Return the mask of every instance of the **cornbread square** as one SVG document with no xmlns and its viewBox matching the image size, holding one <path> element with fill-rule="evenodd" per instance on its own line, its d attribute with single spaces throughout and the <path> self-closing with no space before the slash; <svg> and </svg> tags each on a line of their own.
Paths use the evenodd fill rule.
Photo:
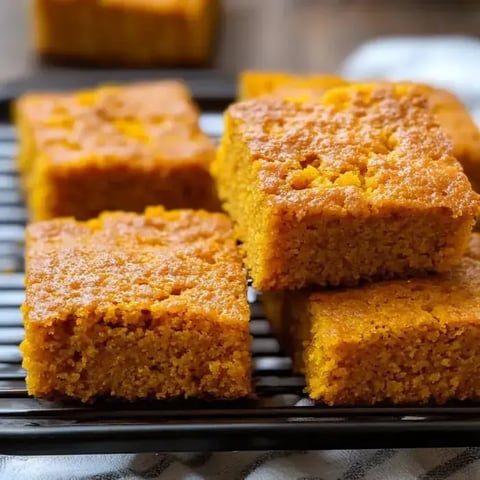
<svg viewBox="0 0 480 480">
<path fill-rule="evenodd" d="M 225 215 L 187 210 L 166 211 L 158 207 L 147 209 L 144 215 L 129 213 L 108 213 L 86 222 L 77 222 L 72 219 L 59 219 L 31 224 L 27 229 L 26 264 L 26 298 L 23 308 L 25 338 L 21 346 L 29 393 L 40 398 L 72 398 L 87 402 L 104 397 L 132 400 L 147 398 L 198 397 L 232 399 L 251 395 L 251 375 L 249 310 L 246 298 L 246 278 L 232 232 L 231 222 Z"/>
<path fill-rule="evenodd" d="M 198 112 L 186 87 L 179 81 L 160 81 L 122 86 L 106 87 L 69 94 L 28 94 L 18 100 L 15 111 L 20 143 L 19 165 L 32 221 L 71 215 L 82 220 L 92 218 L 105 210 L 121 210 L 142 212 L 146 206 L 159 204 L 169 208 L 203 208 L 209 210 L 219 209 L 212 177 L 209 172 L 210 164 L 215 154 L 214 146 L 207 136 L 200 131 L 198 124 Z"/>
<path fill-rule="evenodd" d="M 244 100 L 272 94 L 283 96 L 296 95 L 318 95 L 326 91 L 331 88 L 346 85 L 347 81 L 335 75 L 326 74 L 304 75 L 293 75 L 288 73 L 276 72 L 246 71 L 240 74 L 238 88 L 238 95 L 240 100 Z"/>
<path fill-rule="evenodd" d="M 283 327 L 283 335 L 290 338 L 295 369 L 305 373 L 308 393 L 312 398 L 330 405 L 357 404 L 373 404 L 378 402 L 411 403 L 435 402 L 440 404 L 453 399 L 463 400 L 480 398 L 480 291 L 480 235 L 473 234 L 471 247 L 458 267 L 449 273 L 422 278 L 382 282 L 358 288 L 317 292 L 288 292 L 264 295 L 264 301 L 275 325 Z"/>
<path fill-rule="evenodd" d="M 219 0 L 62 0 L 33 0 L 33 15 L 35 31 L 35 46 L 40 53 L 49 57 L 85 62 L 89 64 L 131 66 L 180 65 L 189 66 L 202 65 L 209 62 L 216 33 L 219 14 Z"/>
<path fill-rule="evenodd" d="M 238 237 L 243 243 L 247 265 L 255 287 L 261 290 L 296 289 L 311 285 L 352 285 L 363 279 L 379 279 L 404 276 L 425 271 L 447 271 L 458 263 L 463 255 L 478 208 L 478 199 L 453 155 L 450 143 L 429 112 L 426 99 L 407 85 L 355 85 L 329 90 L 320 101 L 297 101 L 270 97 L 241 102 L 230 106 L 225 115 L 225 132 L 213 170 L 217 178 L 217 187 L 225 208 L 236 224 Z"/>
</svg>

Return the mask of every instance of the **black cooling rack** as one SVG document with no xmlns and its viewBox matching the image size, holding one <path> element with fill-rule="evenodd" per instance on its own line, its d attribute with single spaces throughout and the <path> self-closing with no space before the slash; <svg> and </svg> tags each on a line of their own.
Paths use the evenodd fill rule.
<svg viewBox="0 0 480 480">
<path fill-rule="evenodd" d="M 18 345 L 23 335 L 19 306 L 23 299 L 23 236 L 25 214 L 18 191 L 14 162 L 16 147 L 14 129 L 6 122 L 0 125 L 0 454 L 47 454 L 173 451 L 206 451 L 288 449 L 292 450 L 319 449 L 398 447 L 480 446 L 480 404 L 460 404 L 441 407 L 407 407 L 335 408 L 313 405 L 303 394 L 304 381 L 290 371 L 290 359 L 282 355 L 265 319 L 254 291 L 248 291 L 251 306 L 251 330 L 254 337 L 253 351 L 257 399 L 232 403 L 172 402 L 154 402 L 129 404 L 109 403 L 86 406 L 79 404 L 63 404 L 37 400 L 29 397 L 26 390 Z M 221 130 L 221 113 L 214 112 L 202 114 L 202 127 L 213 137 L 218 137 Z"/>
</svg>

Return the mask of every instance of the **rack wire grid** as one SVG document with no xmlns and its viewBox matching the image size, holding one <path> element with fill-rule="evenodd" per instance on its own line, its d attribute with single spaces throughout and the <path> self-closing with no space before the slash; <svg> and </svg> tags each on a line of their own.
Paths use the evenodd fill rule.
<svg viewBox="0 0 480 480">
<path fill-rule="evenodd" d="M 390 406 L 366 407 L 330 407 L 312 404 L 303 394 L 304 379 L 292 373 L 290 359 L 282 354 L 270 330 L 254 290 L 249 290 L 253 344 L 254 377 L 257 399 L 232 402 L 175 401 L 171 402 L 101 403 L 92 406 L 72 403 L 55 403 L 31 398 L 27 393 L 18 345 L 24 335 L 19 307 L 24 297 L 23 235 L 26 217 L 18 187 L 14 158 L 17 148 L 14 128 L 5 121 L 0 126 L 0 454 L 39 454 L 106 453 L 161 451 L 208 451 L 286 449 L 297 450 L 314 449 L 457 446 L 480 445 L 480 405 L 462 403 L 443 406 L 396 407 Z M 202 128 L 216 140 L 221 133 L 222 116 L 217 111 L 201 115 Z"/>
</svg>

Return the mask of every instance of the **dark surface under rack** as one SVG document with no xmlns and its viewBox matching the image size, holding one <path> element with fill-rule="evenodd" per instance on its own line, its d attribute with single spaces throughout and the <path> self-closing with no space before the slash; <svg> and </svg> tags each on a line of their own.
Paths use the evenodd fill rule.
<svg viewBox="0 0 480 480">
<path fill-rule="evenodd" d="M 0 126 L 0 454 L 40 454 L 97 453 L 164 451 L 219 451 L 230 450 L 367 448 L 388 447 L 480 446 L 480 404 L 456 404 L 447 406 L 338 408 L 313 405 L 303 394 L 304 381 L 290 371 L 290 359 L 281 354 L 253 291 L 248 291 L 252 314 L 251 329 L 254 338 L 253 350 L 257 399 L 231 403 L 203 403 L 198 401 L 126 403 L 105 403 L 92 406 L 53 403 L 30 398 L 26 390 L 18 345 L 23 335 L 19 306 L 23 300 L 23 236 L 25 214 L 19 193 L 13 159 L 17 148 L 14 131 L 4 118 Z M 221 115 L 218 110 L 202 115 L 202 126 L 212 137 L 217 137 L 221 129 Z"/>
</svg>

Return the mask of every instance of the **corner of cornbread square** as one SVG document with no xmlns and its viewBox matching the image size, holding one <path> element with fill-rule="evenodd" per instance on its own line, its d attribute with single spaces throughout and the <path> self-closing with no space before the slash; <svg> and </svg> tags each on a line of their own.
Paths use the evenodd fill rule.
<svg viewBox="0 0 480 480">
<path fill-rule="evenodd" d="M 426 271 L 446 271 L 458 263 L 463 255 L 479 206 L 478 198 L 452 152 L 451 144 L 430 113 L 426 98 L 407 85 L 354 85 L 330 90 L 318 101 L 296 101 L 270 97 L 240 102 L 230 107 L 225 114 L 225 133 L 212 170 L 217 178 L 217 187 L 225 208 L 236 224 L 238 238 L 243 242 L 247 265 L 256 288 L 263 290 L 296 289 L 311 285 L 341 285 L 357 283 L 361 279 L 377 279 L 403 276 Z"/>
<path fill-rule="evenodd" d="M 246 298 L 246 277 L 232 233 L 231 222 L 225 215 L 187 210 L 166 211 L 157 207 L 147 209 L 144 215 L 129 213 L 108 213 L 87 222 L 77 222 L 72 219 L 59 219 L 31 224 L 27 229 L 26 264 L 26 299 L 23 307 L 25 338 L 21 346 L 29 393 L 40 398 L 73 398 L 86 402 L 105 397 L 124 399 L 191 397 L 233 399 L 251 395 L 251 374 L 249 310 Z"/>
<path fill-rule="evenodd" d="M 239 76 L 238 95 L 241 100 L 249 99 L 272 94 L 285 95 L 300 94 L 305 95 L 309 93 L 313 93 L 318 94 L 331 88 L 346 85 L 347 81 L 335 75 L 325 74 L 306 75 L 302 76 L 279 72 L 245 71 Z"/>
<path fill-rule="evenodd" d="M 449 400 L 479 400 L 480 393 L 480 234 L 473 234 L 469 250 L 460 264 L 451 272 L 422 278 L 382 282 L 356 288 L 318 292 L 287 292 L 263 297 L 267 312 L 280 333 L 289 340 L 295 370 L 305 373 L 308 392 L 311 398 L 331 405 L 354 404 L 372 404 L 385 401 L 396 403 L 444 403 Z"/>
<path fill-rule="evenodd" d="M 426 85 L 419 85 L 418 88 L 424 91 L 428 97 L 431 110 L 438 122 L 451 139 L 453 146 L 453 152 L 455 156 L 461 164 L 475 191 L 480 192 L 480 131 L 474 120 L 467 109 L 457 97 L 451 92 L 441 89 L 433 88 Z"/>
<path fill-rule="evenodd" d="M 204 64 L 209 60 L 214 42 L 219 14 L 219 0 L 32 0 L 35 38 L 35 46 L 40 53 L 49 57 L 85 62 L 98 65 L 145 66 L 166 65 L 185 65 L 194 66 Z"/>
<path fill-rule="evenodd" d="M 163 205 L 167 208 L 202 208 L 213 210 L 218 208 L 214 185 L 208 169 L 215 153 L 213 144 L 200 130 L 198 124 L 198 112 L 186 87 L 179 81 L 161 81 L 123 86 L 102 87 L 91 91 L 82 91 L 70 94 L 28 94 L 18 100 L 15 111 L 19 134 L 20 152 L 18 161 L 32 221 L 71 215 L 82 220 L 95 217 L 104 210 L 121 210 L 141 212 L 149 205 Z"/>
</svg>

